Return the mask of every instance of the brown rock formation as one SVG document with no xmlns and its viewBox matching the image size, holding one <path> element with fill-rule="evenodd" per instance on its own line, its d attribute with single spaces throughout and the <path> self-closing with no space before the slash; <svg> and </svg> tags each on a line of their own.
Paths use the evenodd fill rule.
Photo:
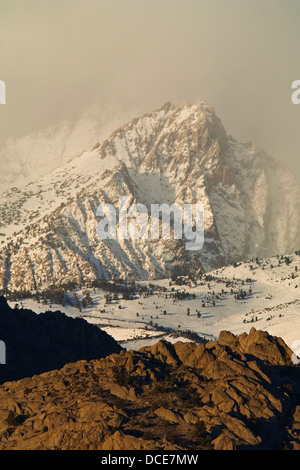
<svg viewBox="0 0 300 470">
<path fill-rule="evenodd" d="M 36 449 L 163 450 L 190 449 L 300 449 L 299 367 L 292 363 L 290 350 L 280 338 L 273 337 L 263 332 L 252 329 L 250 333 L 235 336 L 228 332 L 222 332 L 218 340 L 201 344 L 177 342 L 173 345 L 162 341 L 153 346 L 145 347 L 138 351 L 123 351 L 100 359 L 67 364 L 63 368 L 13 382 L 6 382 L 0 388 L 0 449 Z"/>
</svg>

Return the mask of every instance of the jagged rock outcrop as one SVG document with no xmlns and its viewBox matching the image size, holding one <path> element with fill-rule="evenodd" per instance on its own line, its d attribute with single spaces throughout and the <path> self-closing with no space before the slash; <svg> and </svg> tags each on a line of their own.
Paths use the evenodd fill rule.
<svg viewBox="0 0 300 470">
<path fill-rule="evenodd" d="M 222 332 L 218 341 L 197 344 L 179 342 L 172 344 L 161 341 L 155 345 L 142 348 L 138 351 L 122 351 L 97 360 L 81 361 L 66 365 L 61 369 L 13 382 L 7 382 L 0 387 L 0 449 L 87 449 L 120 450 L 237 449 L 300 449 L 300 422 L 299 401 L 300 393 L 299 368 L 291 360 L 291 351 L 280 339 L 253 329 L 249 333 L 235 336 L 228 332 Z"/>
<path fill-rule="evenodd" d="M 117 353 L 122 349 L 114 339 L 104 331 L 80 318 L 72 318 L 59 311 L 55 312 L 46 312 L 39 315 L 28 309 L 13 309 L 7 303 L 3 295 L 0 299 L 0 340 L 4 342 L 6 355 L 5 365 L 0 365 L 0 383 L 10 380 L 15 380 L 61 367 L 67 363 L 73 362 L 83 359 L 89 360 L 103 357 L 112 353 Z"/>
<path fill-rule="evenodd" d="M 79 156 L 22 189 L 15 187 L 2 195 L 0 205 L 0 239 L 2 243 L 0 257 L 0 288 L 27 289 L 42 289 L 53 284 L 57 286 L 70 282 L 80 283 L 102 278 L 154 279 L 209 270 L 239 260 L 291 252 L 299 248 L 300 219 L 298 205 L 300 190 L 294 176 L 252 143 L 242 144 L 229 137 L 212 107 L 205 102 L 192 105 L 184 103 L 177 106 L 169 103 L 154 111 L 131 121 L 118 129 L 105 141 L 89 147 Z M 128 208 L 134 203 L 144 204 L 148 210 L 150 231 L 151 205 L 164 203 L 170 206 L 176 202 L 182 209 L 184 204 L 204 204 L 204 247 L 193 252 L 186 249 L 186 239 L 175 239 L 171 229 L 171 239 L 137 239 L 100 239 L 96 232 L 99 219 L 95 212 L 100 204 L 109 203 L 119 210 L 119 196 L 128 196 Z"/>
</svg>

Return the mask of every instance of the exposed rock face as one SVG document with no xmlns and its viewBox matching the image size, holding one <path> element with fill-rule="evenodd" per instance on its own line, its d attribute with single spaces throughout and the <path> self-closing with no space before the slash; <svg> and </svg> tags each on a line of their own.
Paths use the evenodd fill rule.
<svg viewBox="0 0 300 470">
<path fill-rule="evenodd" d="M 241 144 L 229 137 L 212 107 L 205 102 L 192 105 L 184 103 L 177 106 L 167 103 L 159 109 L 131 121 L 113 132 L 109 138 L 98 145 L 89 146 L 79 156 L 22 189 L 14 188 L 2 195 L 0 203 L 0 238 L 3 242 L 0 257 L 0 288 L 27 289 L 42 289 L 54 283 L 58 286 L 63 283 L 80 282 L 103 278 L 118 278 L 153 279 L 208 270 L 239 260 L 292 252 L 300 247 L 300 219 L 298 205 L 300 190 L 294 176 L 253 144 Z M 204 204 L 204 217 L 205 241 L 202 250 L 190 251 L 186 249 L 186 240 L 175 238 L 171 229 L 171 239 L 120 239 L 100 239 L 95 231 L 100 218 L 96 214 L 97 207 L 105 202 L 119 208 L 119 196 L 128 196 L 128 207 L 135 203 L 145 204 L 150 216 L 152 204 L 178 204 L 182 209 L 184 204 Z"/>
<path fill-rule="evenodd" d="M 60 312 L 48 312 L 38 315 L 30 310 L 10 308 L 4 297 L 0 297 L 0 339 L 5 342 L 6 352 L 6 365 L 0 365 L 0 383 L 10 380 L 15 380 L 61 367 L 67 363 L 73 362 L 83 359 L 89 360 L 103 357 L 109 354 L 118 352 L 122 349 L 114 339 L 105 332 L 79 318 L 73 319 Z"/>
<path fill-rule="evenodd" d="M 252 329 L 249 335 L 244 334 L 236 337 L 228 332 L 222 332 L 218 341 L 201 344 L 179 342 L 174 344 L 160 342 L 151 347 L 144 347 L 139 352 L 125 351 L 96 360 L 82 361 L 65 365 L 62 369 L 14 382 L 7 382 L 0 387 L 0 449 L 102 449 L 109 450 L 160 449 L 164 450 L 179 449 L 300 449 L 299 368 L 291 363 L 291 350 L 279 339 Z"/>
</svg>

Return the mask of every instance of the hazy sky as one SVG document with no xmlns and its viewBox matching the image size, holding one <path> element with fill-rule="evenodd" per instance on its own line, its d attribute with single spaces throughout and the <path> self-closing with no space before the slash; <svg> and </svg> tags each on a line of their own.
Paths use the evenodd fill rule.
<svg viewBox="0 0 300 470">
<path fill-rule="evenodd" d="M 169 101 L 175 104 L 182 101 L 194 102 L 204 99 L 214 106 L 228 133 L 243 142 L 252 140 L 274 157 L 282 161 L 300 178 L 300 106 L 291 103 L 291 82 L 300 78 L 300 0 L 47 0 L 0 0 L 0 79 L 7 83 L 7 105 L 0 105 L 0 143 L 10 136 L 19 136 L 41 128 L 89 105 L 93 102 L 116 102 L 126 110 L 134 109 L 141 113 L 150 111 Z"/>
</svg>

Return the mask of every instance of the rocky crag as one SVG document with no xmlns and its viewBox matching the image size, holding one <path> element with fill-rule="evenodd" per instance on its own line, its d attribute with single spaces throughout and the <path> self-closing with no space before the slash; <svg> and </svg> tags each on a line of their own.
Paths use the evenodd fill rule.
<svg viewBox="0 0 300 470">
<path fill-rule="evenodd" d="M 292 362 L 292 352 L 281 339 L 253 328 L 249 333 L 236 336 L 224 330 L 216 341 L 198 344 L 178 342 L 174 344 L 161 341 L 153 346 L 145 347 L 137 351 L 121 351 L 96 360 L 83 360 L 68 364 L 60 369 L 2 384 L 0 388 L 0 449 L 61 449 L 136 450 L 261 449 L 300 449 L 300 376 L 299 367 Z"/>
</svg>

